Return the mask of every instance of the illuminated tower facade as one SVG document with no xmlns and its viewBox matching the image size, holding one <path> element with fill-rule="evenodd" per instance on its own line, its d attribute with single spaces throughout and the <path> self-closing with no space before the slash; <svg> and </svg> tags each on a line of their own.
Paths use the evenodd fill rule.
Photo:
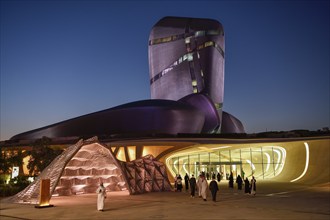
<svg viewBox="0 0 330 220">
<path fill-rule="evenodd" d="M 206 95 L 211 98 L 218 112 L 220 120 L 222 116 L 222 110 L 224 90 L 224 58 L 225 54 L 224 49 L 225 44 L 223 27 L 218 21 L 210 19 L 171 17 L 165 17 L 157 22 L 152 29 L 149 38 L 149 60 L 151 96 L 152 99 L 163 99 L 178 100 L 188 95 L 195 93 L 201 93 Z"/>
</svg>

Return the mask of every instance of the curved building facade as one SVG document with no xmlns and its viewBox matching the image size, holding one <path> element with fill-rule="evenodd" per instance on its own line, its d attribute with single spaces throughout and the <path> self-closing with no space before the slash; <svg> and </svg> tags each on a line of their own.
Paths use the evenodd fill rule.
<svg viewBox="0 0 330 220">
<path fill-rule="evenodd" d="M 224 113 L 225 117 L 222 121 L 223 114 L 222 110 L 224 85 L 224 33 L 222 25 L 217 21 L 209 19 L 166 17 L 157 22 L 151 31 L 149 41 L 149 58 L 150 74 L 151 100 L 138 101 L 78 117 L 26 132 L 13 136 L 12 140 L 27 139 L 37 139 L 46 136 L 50 138 L 67 137 L 75 136 L 80 137 L 120 134 L 168 134 L 189 133 L 213 133 L 223 131 L 227 133 L 245 133 L 244 128 L 241 122 L 230 114 Z"/>
</svg>

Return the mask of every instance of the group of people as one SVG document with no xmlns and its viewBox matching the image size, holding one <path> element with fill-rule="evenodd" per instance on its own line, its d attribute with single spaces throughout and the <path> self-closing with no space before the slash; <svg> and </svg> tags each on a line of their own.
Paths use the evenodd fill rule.
<svg viewBox="0 0 330 220">
<path fill-rule="evenodd" d="M 247 176 L 244 181 L 245 189 L 245 193 L 251 194 L 254 195 L 256 194 L 256 180 L 253 175 L 251 180 L 250 182 Z M 242 190 L 243 181 L 244 177 L 242 178 L 239 174 L 236 179 L 237 187 L 238 190 Z M 234 182 L 233 173 L 231 172 L 228 179 L 229 179 L 229 188 L 234 188 Z"/>
<path fill-rule="evenodd" d="M 204 201 L 208 201 L 206 199 L 207 194 L 207 190 L 210 190 L 211 192 L 212 197 L 212 201 L 216 201 L 216 196 L 219 189 L 218 183 L 217 183 L 216 179 L 217 179 L 219 183 L 219 178 L 214 174 L 212 175 L 212 179 L 208 184 L 207 178 L 204 172 L 200 172 L 202 173 L 199 175 L 197 181 L 193 174 L 190 178 L 187 172 L 184 178 L 186 191 L 187 190 L 188 190 L 190 185 L 190 191 L 191 197 L 195 198 L 195 192 L 198 191 L 198 196 L 202 198 Z M 251 180 L 250 182 L 247 176 L 245 180 L 244 181 L 245 189 L 245 193 L 251 194 L 254 195 L 256 194 L 256 181 L 253 175 Z M 175 178 L 174 187 L 175 185 L 175 191 L 177 191 L 181 192 L 183 187 L 181 174 L 177 174 Z M 236 179 L 237 186 L 238 190 L 242 190 L 243 183 L 243 179 L 239 174 Z M 229 186 L 230 188 L 234 188 L 234 180 L 233 173 L 231 173 L 228 179 L 229 179 Z"/>
<path fill-rule="evenodd" d="M 256 195 L 256 180 L 253 175 L 251 180 L 250 182 L 246 176 L 246 179 L 244 180 L 245 188 L 245 193 L 248 194 Z M 239 187 L 238 189 L 240 189 Z"/>
<path fill-rule="evenodd" d="M 198 191 L 198 196 L 202 198 L 205 202 L 207 197 L 207 192 L 208 188 L 211 192 L 213 202 L 214 201 L 216 201 L 216 196 L 218 189 L 219 191 L 218 184 L 215 179 L 215 175 L 212 175 L 212 179 L 210 183 L 208 183 L 206 175 L 202 172 L 198 177 L 197 181 L 194 175 L 193 175 L 189 178 L 187 172 L 184 178 L 186 190 L 188 190 L 190 185 L 190 193 L 192 198 L 196 197 L 195 196 L 195 192 Z M 182 179 L 180 175 L 178 175 L 180 174 L 176 175 L 174 183 L 175 191 L 182 191 Z"/>
<path fill-rule="evenodd" d="M 196 179 L 193 174 L 189 179 L 187 172 L 184 178 L 186 191 L 188 190 L 190 185 L 190 194 L 193 199 L 195 196 L 195 192 L 198 191 L 198 196 L 202 198 L 205 201 L 207 201 L 207 190 L 209 189 L 212 197 L 212 201 L 216 202 L 216 196 L 219 189 L 215 174 L 211 176 L 213 177 L 209 184 L 204 172 L 201 172 L 196 181 Z M 98 195 L 97 200 L 97 210 L 103 211 L 104 207 L 104 203 L 107 196 L 106 192 L 106 188 L 104 186 L 102 181 L 96 191 L 97 195 Z M 247 177 L 244 181 L 245 189 L 245 193 L 256 195 L 256 181 L 253 175 L 250 182 Z M 181 192 L 183 187 L 181 174 L 176 175 L 174 184 L 175 190 Z M 238 190 L 242 190 L 243 180 L 239 174 L 236 179 L 237 186 Z M 229 187 L 233 189 L 233 174 L 231 173 L 229 177 Z"/>
</svg>

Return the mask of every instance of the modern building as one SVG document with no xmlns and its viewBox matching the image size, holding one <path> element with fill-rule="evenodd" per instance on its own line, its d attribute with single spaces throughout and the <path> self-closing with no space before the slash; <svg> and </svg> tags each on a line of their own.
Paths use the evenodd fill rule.
<svg viewBox="0 0 330 220">
<path fill-rule="evenodd" d="M 219 138 L 216 133 L 244 133 L 244 127 L 238 119 L 223 110 L 224 72 L 224 33 L 222 25 L 215 20 L 190 18 L 164 17 L 152 28 L 149 40 L 149 56 L 151 99 L 134 102 L 75 118 L 16 135 L 9 141 L 19 144 L 27 140 L 31 142 L 44 136 L 54 139 L 69 138 L 90 137 L 94 136 L 115 138 L 101 139 L 95 138 L 91 141 L 80 141 L 74 146 L 62 145 L 67 151 L 40 176 L 52 179 L 52 193 L 65 194 L 87 193 L 93 191 L 99 181 L 105 182 L 108 190 L 120 190 L 127 189 L 132 193 L 168 190 L 167 178 L 172 182 L 176 175 L 207 173 L 211 175 L 220 173 L 224 182 L 229 174 L 250 178 L 254 175 L 257 179 L 314 184 L 329 183 L 329 136 L 318 137 L 276 138 Z M 31 192 L 38 192 L 36 184 L 17 196 L 15 202 L 25 197 L 36 198 Z M 100 164 L 95 163 L 95 158 L 102 158 Z M 206 133 L 214 136 L 205 137 Z"/>
<path fill-rule="evenodd" d="M 208 19 L 164 17 L 152 28 L 149 39 L 149 55 L 151 100 L 146 100 L 134 102 L 71 119 L 16 135 L 10 139 L 16 140 L 25 139 L 36 139 L 45 136 L 50 138 L 67 137 L 95 136 L 117 134 L 163 134 L 196 133 L 244 133 L 244 127 L 238 119 L 228 113 L 222 112 L 224 89 L 224 32 L 221 24 L 214 20 Z"/>
<path fill-rule="evenodd" d="M 208 175 L 221 173 L 221 181 L 227 181 L 228 176 L 231 172 L 235 179 L 239 175 L 250 180 L 253 175 L 259 183 L 264 180 L 312 185 L 323 185 L 329 183 L 330 169 L 329 163 L 330 149 L 330 136 L 321 137 L 285 138 L 240 138 L 236 139 L 220 138 L 186 138 L 182 137 L 172 138 L 135 138 L 104 140 L 100 141 L 96 138 L 81 140 L 70 146 L 45 169 L 34 182 L 21 192 L 6 201 L 12 202 L 27 203 L 37 203 L 40 189 L 40 179 L 50 179 L 51 195 L 75 195 L 95 192 L 99 182 L 103 182 L 108 191 L 118 191 L 127 190 L 131 194 L 165 191 L 171 190 L 170 183 L 174 183 L 174 178 L 178 173 L 183 177 L 186 173 L 190 176 L 193 174 L 198 175 L 201 171 Z"/>
</svg>

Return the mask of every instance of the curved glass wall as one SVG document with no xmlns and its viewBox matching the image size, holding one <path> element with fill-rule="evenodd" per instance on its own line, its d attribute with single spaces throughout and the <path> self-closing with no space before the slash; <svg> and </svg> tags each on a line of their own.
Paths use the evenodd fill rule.
<svg viewBox="0 0 330 220">
<path fill-rule="evenodd" d="M 166 159 L 166 165 L 173 177 L 178 174 L 184 176 L 187 172 L 190 177 L 193 173 L 196 177 L 199 173 L 204 172 L 211 178 L 213 174 L 217 175 L 219 172 L 222 179 L 227 179 L 231 171 L 235 177 L 240 174 L 242 178 L 249 177 L 253 175 L 257 178 L 270 179 L 280 174 L 284 166 L 286 155 L 285 149 L 279 146 L 265 146 L 259 147 L 233 148 L 230 146 L 224 146 L 215 148 L 199 147 L 194 150 L 188 151 L 186 150 L 173 154 Z"/>
</svg>

